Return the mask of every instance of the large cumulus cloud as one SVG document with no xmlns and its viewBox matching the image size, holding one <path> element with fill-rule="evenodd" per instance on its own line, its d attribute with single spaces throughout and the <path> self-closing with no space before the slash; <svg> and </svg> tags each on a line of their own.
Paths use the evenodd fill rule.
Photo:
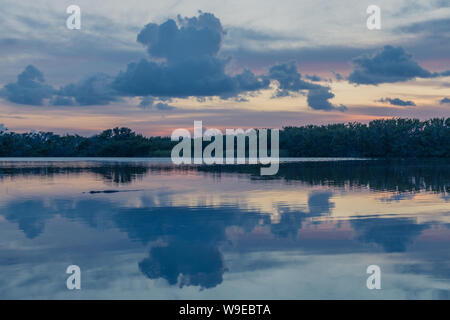
<svg viewBox="0 0 450 320">
<path fill-rule="evenodd" d="M 228 60 L 217 57 L 224 33 L 220 20 L 210 13 L 200 13 L 199 17 L 185 18 L 178 16 L 177 21 L 170 19 L 160 25 L 153 23 L 147 24 L 137 36 L 137 41 L 145 46 L 149 55 L 158 61 L 151 61 L 144 59 L 136 63 L 130 63 L 125 70 L 120 73 L 114 82 L 113 86 L 121 95 L 145 95 L 171 97 L 185 97 L 194 96 L 198 97 L 217 96 L 224 98 L 234 97 L 242 93 L 269 88 L 269 80 L 262 77 L 258 77 L 248 70 L 234 76 L 228 75 L 225 71 Z"/>
</svg>

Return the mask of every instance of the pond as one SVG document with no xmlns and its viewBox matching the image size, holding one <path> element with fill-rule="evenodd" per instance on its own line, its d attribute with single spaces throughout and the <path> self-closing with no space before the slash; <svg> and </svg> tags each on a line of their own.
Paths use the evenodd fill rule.
<svg viewBox="0 0 450 320">
<path fill-rule="evenodd" d="M 175 166 L 167 159 L 72 159 L 44 158 L 13 159 L 1 158 L 0 166 L 0 299 L 9 299 L 326 299 L 450 299 L 450 161 L 428 160 L 424 161 L 344 159 L 291 159 L 282 162 L 276 176 L 259 176 L 259 167 L 242 165 L 220 166 Z M 79 266 L 81 273 L 81 290 L 68 290 L 66 268 L 71 265 Z M 381 289 L 369 290 L 366 283 L 368 277 L 367 268 L 372 265 L 380 266 L 381 274 Z"/>
</svg>

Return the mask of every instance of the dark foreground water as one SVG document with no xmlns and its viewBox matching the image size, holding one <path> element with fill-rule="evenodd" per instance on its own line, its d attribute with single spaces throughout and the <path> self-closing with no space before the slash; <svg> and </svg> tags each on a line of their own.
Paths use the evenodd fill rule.
<svg viewBox="0 0 450 320">
<path fill-rule="evenodd" d="M 168 161 L 135 159 L 84 160 L 0 159 L 0 298 L 51 298 L 74 299 L 82 298 L 209 299 L 301 299 L 305 298 L 382 299 L 388 298 L 413 299 L 450 299 L 450 162 L 442 161 L 305 161 L 282 164 L 276 177 L 260 177 L 258 167 L 239 166 L 173 167 Z M 81 267 L 81 290 L 68 290 L 66 269 L 70 264 Z M 378 265 L 381 269 L 381 290 L 369 290 L 366 286 L 368 265 Z"/>
</svg>

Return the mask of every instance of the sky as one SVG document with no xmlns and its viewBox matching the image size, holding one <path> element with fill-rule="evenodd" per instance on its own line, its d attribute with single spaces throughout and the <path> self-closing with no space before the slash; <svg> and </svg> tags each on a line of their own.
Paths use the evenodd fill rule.
<svg viewBox="0 0 450 320">
<path fill-rule="evenodd" d="M 417 1 L 409 0 L 348 1 L 296 0 L 258 1 L 254 0 L 126 1 L 18 1 L 3 0 L 0 17 L 0 129 L 19 132 L 46 131 L 91 135 L 112 127 L 124 126 L 146 135 L 169 135 L 177 128 L 193 129 L 193 120 L 201 120 L 207 128 L 278 128 L 301 125 L 359 121 L 364 122 L 379 118 L 406 117 L 425 119 L 450 116 L 450 2 L 446 0 Z M 67 29 L 67 7 L 74 4 L 81 8 L 81 29 Z M 380 7 L 381 29 L 369 30 L 366 23 L 370 15 L 365 11 L 370 4 Z"/>
</svg>

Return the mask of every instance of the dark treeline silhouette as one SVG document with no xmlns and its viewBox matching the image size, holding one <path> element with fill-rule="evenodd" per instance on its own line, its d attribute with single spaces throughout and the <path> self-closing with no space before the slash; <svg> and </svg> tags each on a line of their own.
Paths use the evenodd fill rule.
<svg viewBox="0 0 450 320">
<path fill-rule="evenodd" d="M 360 123 L 332 124 L 319 126 L 313 125 L 298 127 L 286 127 L 280 130 L 280 155 L 287 157 L 410 157 L 414 158 L 435 157 L 450 157 L 450 118 L 436 118 L 425 121 L 421 121 L 417 119 L 395 119 L 375 120 L 367 124 Z M 148 157 L 169 156 L 173 147 L 177 142 L 171 141 L 169 137 L 145 137 L 132 131 L 128 128 L 113 128 L 91 137 L 84 137 L 77 135 L 67 135 L 61 136 L 50 132 L 28 133 L 0 132 L 0 156 L 5 157 Z M 205 146 L 210 142 L 204 142 Z"/>
<path fill-rule="evenodd" d="M 450 157 L 450 118 L 444 119 L 435 118 L 427 121 L 421 121 L 417 119 L 400 119 L 378 120 L 371 121 L 368 125 L 360 123 L 333 124 L 323 126 L 285 127 L 280 135 L 280 148 L 287 151 L 288 156 L 299 157 L 405 157 Z"/>
<path fill-rule="evenodd" d="M 91 137 L 84 137 L 77 135 L 67 135 L 61 136 L 50 132 L 28 133 L 19 134 L 12 132 L 7 132 L 0 135 L 0 156 L 9 157 L 125 157 L 170 156 L 170 151 L 176 143 L 171 141 L 169 137 L 150 137 L 148 138 L 134 132 L 128 128 L 115 128 L 106 130 L 99 134 Z"/>
</svg>

